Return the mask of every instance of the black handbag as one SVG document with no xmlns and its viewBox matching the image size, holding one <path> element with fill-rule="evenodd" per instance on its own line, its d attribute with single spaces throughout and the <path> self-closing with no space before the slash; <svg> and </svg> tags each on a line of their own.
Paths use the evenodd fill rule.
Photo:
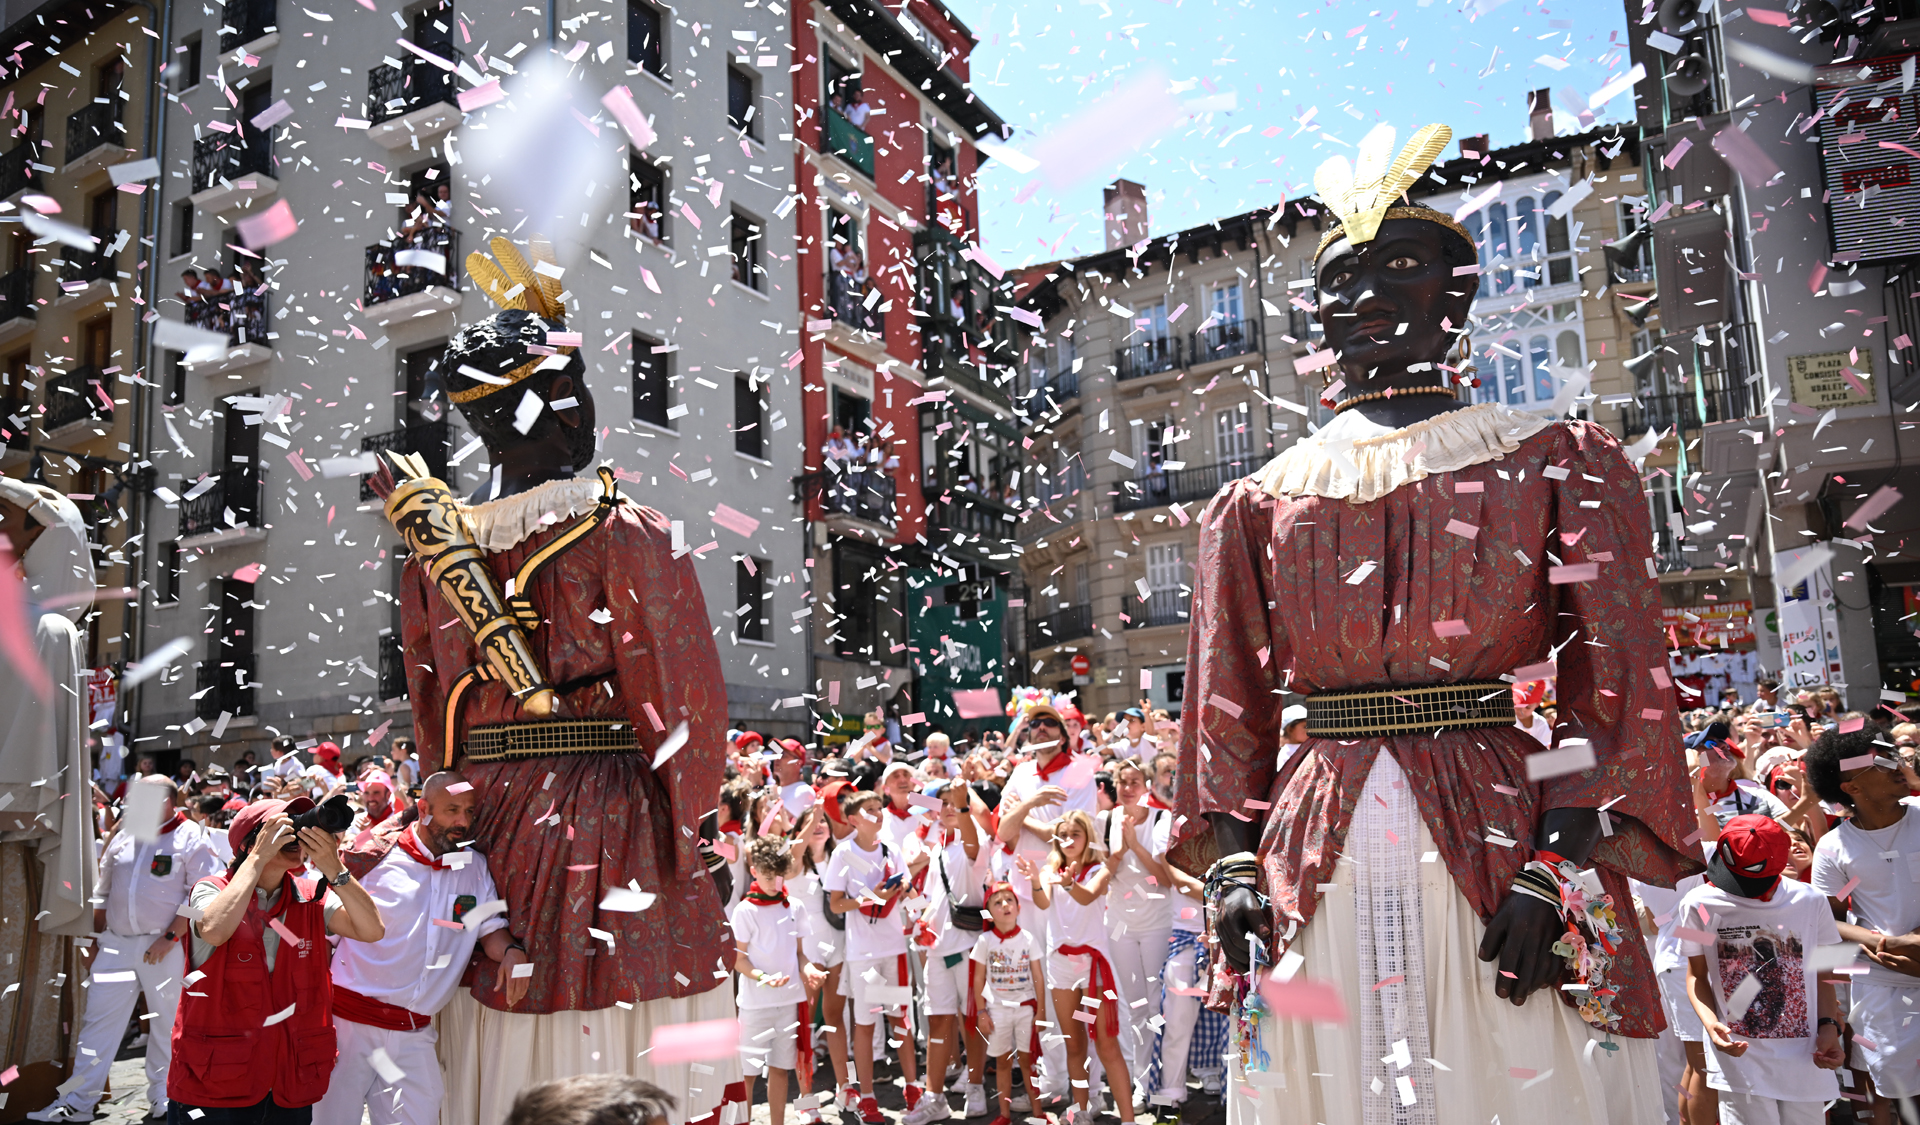
<svg viewBox="0 0 1920 1125">
<path fill-rule="evenodd" d="M 968 932 L 983 932 L 987 926 L 987 920 L 981 908 L 977 906 L 967 906 L 956 901 L 947 874 L 944 848 L 939 857 L 939 862 L 941 881 L 947 896 L 950 922 L 954 928 Z"/>
</svg>

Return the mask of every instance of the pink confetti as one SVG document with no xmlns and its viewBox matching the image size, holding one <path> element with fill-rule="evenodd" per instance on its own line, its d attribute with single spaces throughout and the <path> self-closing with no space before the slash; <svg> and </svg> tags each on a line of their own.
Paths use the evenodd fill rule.
<svg viewBox="0 0 1920 1125">
<path fill-rule="evenodd" d="M 1902 494 L 1890 485 L 1883 485 L 1864 502 L 1844 523 L 1844 527 L 1861 530 L 1866 529 L 1868 523 L 1888 510 L 1902 498 Z"/>
<path fill-rule="evenodd" d="M 700 1022 L 658 1027 L 654 1029 L 647 1056 L 649 1063 L 654 1065 L 690 1062 L 731 1057 L 739 1051 L 739 1028 L 737 1018 L 726 1018 Z"/>
<path fill-rule="evenodd" d="M 1696 944 L 1709 945 L 1715 943 L 1717 939 L 1715 934 L 1704 931 L 1687 927 L 1676 927 L 1673 932 L 1676 937 Z"/>
<path fill-rule="evenodd" d="M 654 707 L 650 701 L 643 701 L 643 709 L 656 732 L 663 732 L 667 729 Z"/>
<path fill-rule="evenodd" d="M 37 694 L 44 695 L 51 690 L 49 677 L 39 657 L 34 640 L 36 629 L 28 625 L 24 591 L 14 565 L 11 553 L 4 542 L 0 542 L 0 649 L 4 651 L 15 672 Z"/>
<path fill-rule="evenodd" d="M 1470 635 L 1470 630 L 1463 619 L 1449 619 L 1432 622 L 1432 628 L 1437 637 L 1454 637 Z"/>
<path fill-rule="evenodd" d="M 1835 728 L 1836 733 L 1843 734 L 1857 732 L 1864 728 L 1865 716 L 1856 716 L 1842 719 Z"/>
<path fill-rule="evenodd" d="M 468 113 L 501 100 L 506 96 L 498 79 L 493 79 L 481 85 L 460 92 L 457 97 L 458 104 L 463 113 Z"/>
<path fill-rule="evenodd" d="M 1333 984 L 1299 977 L 1283 982 L 1269 976 L 1260 985 L 1261 994 L 1275 1014 L 1285 1019 L 1336 1024 L 1346 1024 L 1350 1019 L 1339 991 Z"/>
<path fill-rule="evenodd" d="M 1867 768 L 1874 764 L 1874 754 L 1867 754 L 1841 759 L 1839 763 L 1840 770 L 1849 771 L 1856 769 Z"/>
<path fill-rule="evenodd" d="M 1268 802 L 1248 799 L 1243 802 L 1245 808 L 1257 810 L 1269 810 L 1272 805 Z"/>
<path fill-rule="evenodd" d="M 1212 694 L 1208 700 L 1209 704 L 1225 712 L 1234 719 L 1240 718 L 1244 709 L 1238 704 L 1217 694 Z"/>
<path fill-rule="evenodd" d="M 1295 360 L 1294 364 L 1297 374 L 1303 375 L 1335 364 L 1338 360 L 1338 354 L 1329 348 L 1308 355 Z"/>
<path fill-rule="evenodd" d="M 1516 681 L 1524 682 L 1532 680 L 1557 679 L 1557 667 L 1553 660 L 1515 668 L 1512 674 Z"/>
<path fill-rule="evenodd" d="M 1860 881 L 1857 876 L 1848 881 L 1833 897 L 1840 900 L 1847 900 Z"/>
<path fill-rule="evenodd" d="M 1828 270 L 1824 264 L 1815 264 L 1808 275 L 1808 284 L 1810 292 L 1818 294 L 1823 286 Z"/>
<path fill-rule="evenodd" d="M 1397 974 L 1381 980 L 1371 987 L 1371 991 L 1376 991 L 1389 985 L 1400 984 L 1404 982 L 1405 978 L 1404 974 Z"/>
<path fill-rule="evenodd" d="M 286 460 L 292 465 L 303 481 L 310 481 L 314 475 L 298 451 L 287 453 Z"/>
<path fill-rule="evenodd" d="M 250 249 L 259 249 L 281 241 L 297 233 L 299 226 L 286 199 L 282 197 L 261 213 L 239 219 L 235 226 L 242 243 Z"/>
<path fill-rule="evenodd" d="M 1491 786 L 1497 792 L 1509 796 L 1515 796 L 1519 795 L 1519 790 L 1515 788 L 1497 784 Z"/>
<path fill-rule="evenodd" d="M 1641 718 L 1648 720 L 1660 720 L 1664 718 L 1664 710 L 1653 708 L 1643 708 L 1641 712 Z"/>
<path fill-rule="evenodd" d="M 1509 1074 L 1511 1078 L 1526 1080 L 1536 1077 L 1538 1073 L 1535 1069 L 1520 1067 L 1509 1067 Z M 1513 974 L 1503 972 L 1503 975 L 1513 976 Z"/>
<path fill-rule="evenodd" d="M 1667 669 L 1662 667 L 1653 667 L 1648 669 L 1656 687 L 1669 690 L 1672 686 L 1672 682 Z"/>
<path fill-rule="evenodd" d="M 1444 530 L 1452 534 L 1471 540 L 1477 538 L 1478 527 L 1456 519 L 1450 519 L 1446 525 Z"/>
<path fill-rule="evenodd" d="M 602 97 L 601 103 L 629 135 L 635 147 L 644 149 L 656 142 L 657 136 L 639 109 L 627 87 L 618 85 Z"/>
<path fill-rule="evenodd" d="M 1674 168 L 1692 147 L 1693 143 L 1690 138 L 1683 137 L 1680 141 L 1673 146 L 1662 160 L 1663 166 L 1669 169 Z"/>
<path fill-rule="evenodd" d="M 1456 481 L 1454 490 L 1456 494 L 1484 493 L 1484 481 Z"/>
<path fill-rule="evenodd" d="M 282 939 L 297 948 L 304 945 L 304 940 L 298 936 L 282 922 L 277 918 L 269 919 L 268 924 Z"/>
<path fill-rule="evenodd" d="M 1549 567 L 1548 578 L 1550 584 L 1569 584 L 1598 580 L 1598 563 L 1581 563 Z"/>
<path fill-rule="evenodd" d="M 711 515 L 714 523 L 723 528 L 750 539 L 756 532 L 759 526 L 759 521 L 723 503 L 718 505 Z"/>
<path fill-rule="evenodd" d="M 462 932 L 465 928 L 461 923 L 445 919 L 437 918 L 430 918 L 432 924 L 445 928 Z"/>
<path fill-rule="evenodd" d="M 1786 27 L 1790 25 L 1790 18 L 1786 13 L 1767 9 L 1749 7 L 1745 9 L 1748 17 L 1761 24 L 1769 26 Z"/>
<path fill-rule="evenodd" d="M 1717 132 L 1710 143 L 1722 159 L 1744 179 L 1750 187 L 1758 187 L 1767 183 L 1780 173 L 1780 167 L 1747 132 L 1736 126 L 1730 125 Z"/>
<path fill-rule="evenodd" d="M 19 1072 L 18 1066 L 9 1066 L 4 1072 L 0 1072 L 0 1086 L 4 1086 L 9 1085 L 18 1078 Z M 11 94 L 8 99 L 11 100 Z"/>
<path fill-rule="evenodd" d="M 240 582 L 251 583 L 257 582 L 264 569 L 264 565 L 260 563 L 252 563 L 237 569 L 230 575 L 233 579 Z"/>
<path fill-rule="evenodd" d="M 369 747 L 377 746 L 385 737 L 391 728 L 393 720 L 389 719 L 374 728 L 368 733 L 368 743 Z"/>
<path fill-rule="evenodd" d="M 952 699 L 959 718 L 963 719 L 990 718 L 1004 714 L 1003 707 L 997 688 L 982 688 L 978 689 L 960 689 L 952 691 Z"/>
</svg>

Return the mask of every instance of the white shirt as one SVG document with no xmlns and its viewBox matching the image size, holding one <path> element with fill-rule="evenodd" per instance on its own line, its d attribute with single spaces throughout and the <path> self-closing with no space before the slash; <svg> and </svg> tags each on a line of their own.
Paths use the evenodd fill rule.
<svg viewBox="0 0 1920 1125">
<path fill-rule="evenodd" d="M 1820 894 L 1837 898 L 1856 877 L 1859 882 L 1848 891 L 1850 909 L 1860 927 L 1886 934 L 1906 934 L 1920 927 L 1920 814 L 1906 810 L 1899 821 L 1887 828 L 1871 831 L 1860 829 L 1850 820 L 1841 820 L 1816 844 L 1810 882 Z M 1871 963 L 1864 979 L 1875 984 L 1905 988 L 1920 988 L 1920 979 Z"/>
<path fill-rule="evenodd" d="M 896 815 L 891 809 L 889 803 L 884 801 L 877 814 L 881 825 L 879 839 L 905 863 L 910 863 L 912 859 L 925 850 L 925 843 L 918 835 L 920 829 L 928 824 L 932 815 L 930 811 L 910 805 L 905 816 Z"/>
<path fill-rule="evenodd" d="M 844 948 L 843 932 L 834 928 L 826 919 L 827 893 L 823 885 L 824 871 L 802 871 L 786 881 L 788 896 L 801 920 L 804 942 L 803 951 L 810 961 L 825 964 Z"/>
<path fill-rule="evenodd" d="M 1200 933 L 1204 930 L 1203 908 L 1199 899 L 1187 896 L 1172 888 L 1166 888 L 1169 898 L 1172 929 L 1177 932 Z M 1154 828 L 1153 844 L 1154 854 L 1164 858 L 1171 846 L 1175 817 L 1169 815 L 1159 819 Z"/>
<path fill-rule="evenodd" d="M 298 777 L 304 772 L 305 768 L 300 761 L 297 753 L 290 752 L 263 769 L 263 776 L 271 776 L 281 778 L 289 778 Z"/>
<path fill-rule="evenodd" d="M 1032 931 L 1022 929 L 1004 939 L 990 926 L 975 942 L 969 959 L 983 965 L 986 971 L 985 998 L 989 1005 L 1017 1005 L 1024 1001 L 1037 999 L 1032 962 L 1037 961 L 1041 955 Z"/>
<path fill-rule="evenodd" d="M 1136 938 L 1166 930 L 1171 923 L 1173 901 L 1169 888 L 1147 881 L 1148 875 L 1138 856 L 1128 849 L 1114 866 L 1107 893 L 1107 920 L 1110 934 L 1117 939 L 1131 935 Z M 1148 808 L 1146 821 L 1134 826 L 1135 838 L 1156 860 L 1164 858 L 1166 833 L 1158 831 L 1158 821 L 1173 819 L 1170 811 Z M 1124 814 L 1117 808 L 1107 818 L 1104 827 L 1108 853 L 1121 854 L 1121 831 L 1118 822 Z"/>
<path fill-rule="evenodd" d="M 1076 901 L 1067 890 L 1065 872 L 1055 871 L 1056 880 L 1050 888 L 1048 935 L 1048 952 L 1056 952 L 1064 945 L 1087 946 L 1103 951 L 1107 949 L 1106 901 L 1103 896 L 1085 904 Z M 1096 862 L 1083 869 L 1079 881 L 1085 883 L 1099 867 Z"/>
<path fill-rule="evenodd" d="M 1758 783 L 1744 779 L 1734 781 L 1733 790 L 1726 795 L 1715 800 L 1710 808 L 1722 827 L 1736 815 L 1751 814 L 1764 814 L 1776 820 L 1783 820 L 1790 812 L 1789 807 Z"/>
<path fill-rule="evenodd" d="M 1063 802 L 1035 809 L 1029 814 L 1042 819 L 1057 818 L 1068 811 L 1079 810 L 1092 814 L 1098 810 L 1098 797 L 1094 779 L 1098 761 L 1088 756 L 1080 756 L 1057 770 L 1049 780 L 1040 776 L 1037 763 L 1031 760 L 1017 764 L 1002 789 L 1001 808 L 1008 809 L 1049 785 L 1060 787 L 1067 795 Z M 1039 865 L 1044 865 L 1050 852 L 1049 841 L 1023 825 L 1015 851 Z M 1015 880 L 1016 890 L 1025 890 L 1023 881 Z M 1021 898 L 1030 898 L 1030 894 L 1022 893 Z"/>
<path fill-rule="evenodd" d="M 838 891 L 850 899 L 859 899 L 894 875 L 905 873 L 906 867 L 898 854 L 877 841 L 873 851 L 862 850 L 853 837 L 842 840 L 830 859 L 821 884 L 829 891 Z M 877 919 L 853 909 L 845 913 L 846 962 L 852 962 L 894 956 L 907 952 L 907 939 L 903 928 L 907 914 L 903 907 L 898 906 L 888 915 Z"/>
<path fill-rule="evenodd" d="M 929 956 L 941 956 L 970 951 L 979 932 L 959 929 L 952 924 L 949 902 L 959 902 L 964 909 L 984 910 L 983 883 L 990 851 L 987 833 L 981 828 L 975 860 L 967 860 L 964 842 L 958 834 L 942 848 L 934 849 L 925 884 L 929 903 L 923 915 L 935 936 L 934 944 L 926 950 Z"/>
<path fill-rule="evenodd" d="M 473 926 L 443 924 L 456 922 L 475 909 L 500 900 L 484 856 L 468 848 L 457 848 L 441 859 L 446 868 L 438 870 L 420 862 L 397 843 L 360 883 L 378 908 L 386 932 L 379 942 L 342 941 L 333 957 L 331 974 L 334 983 L 357 993 L 423 1015 L 435 1015 L 449 1001 L 481 936 L 506 928 L 504 913 L 496 913 Z M 418 841 L 417 826 L 406 829 Z M 432 854 L 421 842 L 422 853 Z"/>
<path fill-rule="evenodd" d="M 1735 1037 L 1748 1043 L 1745 1053 L 1735 1057 L 1713 1050 L 1718 1070 L 1709 1069 L 1709 1085 L 1719 1089 L 1792 1102 L 1829 1101 L 1839 1096 L 1835 1072 L 1817 1068 L 1812 1061 L 1818 1014 L 1813 947 L 1841 942 L 1827 899 L 1807 884 L 1783 877 L 1770 902 L 1730 895 L 1707 883 L 1684 896 L 1678 908 L 1690 930 L 1716 935 L 1711 945 L 1682 939 L 1679 950 L 1684 957 L 1705 956 L 1721 1016 Z M 1730 997 L 1751 977 L 1758 975 L 1759 989 L 1738 1020 L 1730 1018 Z M 1700 921 L 1701 907 L 1711 916 L 1711 924 Z"/>
<path fill-rule="evenodd" d="M 126 937 L 157 935 L 165 932 L 199 880 L 225 870 L 205 828 L 192 820 L 185 820 L 176 828 L 150 841 L 137 841 L 131 832 L 123 829 L 108 842 L 101 858 L 100 889 L 103 895 L 108 930 Z"/>
<path fill-rule="evenodd" d="M 1551 726 L 1544 716 L 1535 710 L 1530 724 L 1523 725 L 1517 722 L 1516 727 L 1525 731 L 1538 741 L 1543 746 L 1552 746 L 1552 730 Z"/>
<path fill-rule="evenodd" d="M 760 906 L 744 899 L 735 905 L 729 918 L 736 941 L 746 945 L 748 957 L 755 969 L 770 975 L 785 973 L 789 978 L 786 984 L 777 987 L 765 984 L 744 973 L 739 975 L 737 1002 L 740 1008 L 763 1008 L 794 1007 L 806 999 L 799 957 L 800 921 L 790 897 L 790 905 Z"/>
</svg>

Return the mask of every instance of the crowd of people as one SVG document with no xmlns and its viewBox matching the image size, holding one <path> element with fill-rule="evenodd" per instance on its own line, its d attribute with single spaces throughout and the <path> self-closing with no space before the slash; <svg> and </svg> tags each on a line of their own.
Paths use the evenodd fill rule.
<svg viewBox="0 0 1920 1125">
<path fill-rule="evenodd" d="M 417 291 L 428 285 L 443 283 L 455 273 L 450 259 L 453 245 L 452 208 L 449 183 L 442 178 L 432 188 L 422 187 L 416 191 L 395 237 L 385 243 L 369 248 L 367 263 L 368 302 L 383 301 Z M 415 254 L 440 256 L 437 269 L 416 259 Z"/>
<path fill-rule="evenodd" d="M 242 259 L 239 267 L 230 278 L 217 268 L 209 267 L 203 273 L 190 268 L 181 272 L 181 289 L 176 295 L 185 306 L 185 320 L 190 325 L 227 334 L 235 343 L 264 342 L 268 337 L 266 284 L 251 259 Z"/>
<path fill-rule="evenodd" d="M 1174 861 L 1174 721 L 1147 703 L 1090 719 L 1066 697 L 1022 689 L 1007 727 L 955 738 L 936 730 L 914 747 L 880 711 L 867 715 L 860 738 L 815 743 L 730 731 L 726 780 L 701 830 L 701 850 L 731 923 L 740 1053 L 747 1074 L 763 1077 L 771 1124 L 821 1121 L 825 1068 L 841 1119 L 880 1125 L 879 1083 L 899 1085 L 910 1125 L 963 1117 L 1009 1122 L 1058 1114 L 1067 1125 L 1175 1113 L 1191 1098 L 1220 1094 L 1227 1074 L 1228 1018 L 1202 1006 L 1209 974 L 1203 883 Z M 178 1125 L 243 1119 L 353 1125 L 382 1098 L 402 1122 L 434 1122 L 442 1094 L 429 1018 L 450 1000 L 460 975 L 422 971 L 484 955 L 510 995 L 526 957 L 498 916 L 437 928 L 431 903 L 495 903 L 488 866 L 463 849 L 484 794 L 449 770 L 425 776 L 405 738 L 348 762 L 333 741 L 279 738 L 270 758 L 157 773 L 149 756 L 123 785 L 95 791 L 102 840 L 95 956 L 73 1075 L 37 1121 L 90 1121 L 130 1017 L 145 997 L 149 1107 Z M 1763 680 L 1754 703 L 1686 712 L 1684 741 L 1706 873 L 1671 888 L 1633 885 L 1669 1025 L 1660 1042 L 1670 1119 L 1680 1125 L 1841 1120 L 1890 1121 L 1920 1095 L 1911 1007 L 1920 965 L 1920 861 L 1920 820 L 1905 815 L 1920 799 L 1920 723 L 1880 724 L 1824 688 L 1787 695 Z M 1514 687 L 1516 724 L 1548 745 L 1558 713 L 1545 682 Z M 1282 711 L 1282 761 L 1311 740 L 1304 706 Z M 316 1073 L 301 1051 L 330 1022 L 338 1060 Z M 646 1098 L 626 1084 L 564 1097 Z M 283 980 L 275 953 L 289 943 L 302 951 Z M 226 1035 L 245 1047 L 231 1057 L 214 1048 Z M 293 1003 L 324 992 L 326 1007 Z"/>
</svg>

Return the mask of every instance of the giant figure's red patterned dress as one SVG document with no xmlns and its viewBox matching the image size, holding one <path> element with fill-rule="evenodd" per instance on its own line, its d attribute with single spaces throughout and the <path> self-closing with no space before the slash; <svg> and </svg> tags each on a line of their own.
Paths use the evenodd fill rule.
<svg viewBox="0 0 1920 1125">
<path fill-rule="evenodd" d="M 1541 424 L 1534 419 L 1511 449 L 1460 469 L 1406 481 L 1367 503 L 1308 494 L 1277 497 L 1279 463 L 1222 491 L 1201 516 L 1177 802 L 1188 832 L 1204 831 L 1203 813 L 1238 813 L 1266 823 L 1259 848 L 1277 938 L 1309 925 L 1342 847 L 1369 769 L 1382 747 L 1398 762 L 1448 870 L 1483 922 L 1493 915 L 1526 859 L 1541 812 L 1555 807 L 1609 808 L 1611 831 L 1593 855 L 1629 936 L 1616 968 L 1623 1035 L 1649 1038 L 1665 1026 L 1651 968 L 1630 903 L 1627 876 L 1662 885 L 1701 869 L 1685 844 L 1695 829 L 1671 691 L 1654 680 L 1666 667 L 1657 586 L 1651 574 L 1649 515 L 1638 477 L 1607 430 L 1584 422 Z M 1598 763 L 1589 771 L 1529 784 L 1523 758 L 1539 745 L 1517 727 L 1345 741 L 1314 739 L 1278 770 L 1280 688 L 1300 692 L 1488 680 L 1546 659 L 1558 649 L 1559 738 L 1589 738 Z M 1548 580 L 1554 563 L 1598 563 L 1596 580 L 1555 585 Z M 1435 621 L 1464 620 L 1469 635 L 1440 638 Z M 1476 419 L 1527 417 L 1486 405 Z M 1444 459 L 1461 451 L 1415 449 L 1413 456 Z M 1486 841 L 1493 829 L 1520 844 L 1507 848 Z"/>
</svg>

